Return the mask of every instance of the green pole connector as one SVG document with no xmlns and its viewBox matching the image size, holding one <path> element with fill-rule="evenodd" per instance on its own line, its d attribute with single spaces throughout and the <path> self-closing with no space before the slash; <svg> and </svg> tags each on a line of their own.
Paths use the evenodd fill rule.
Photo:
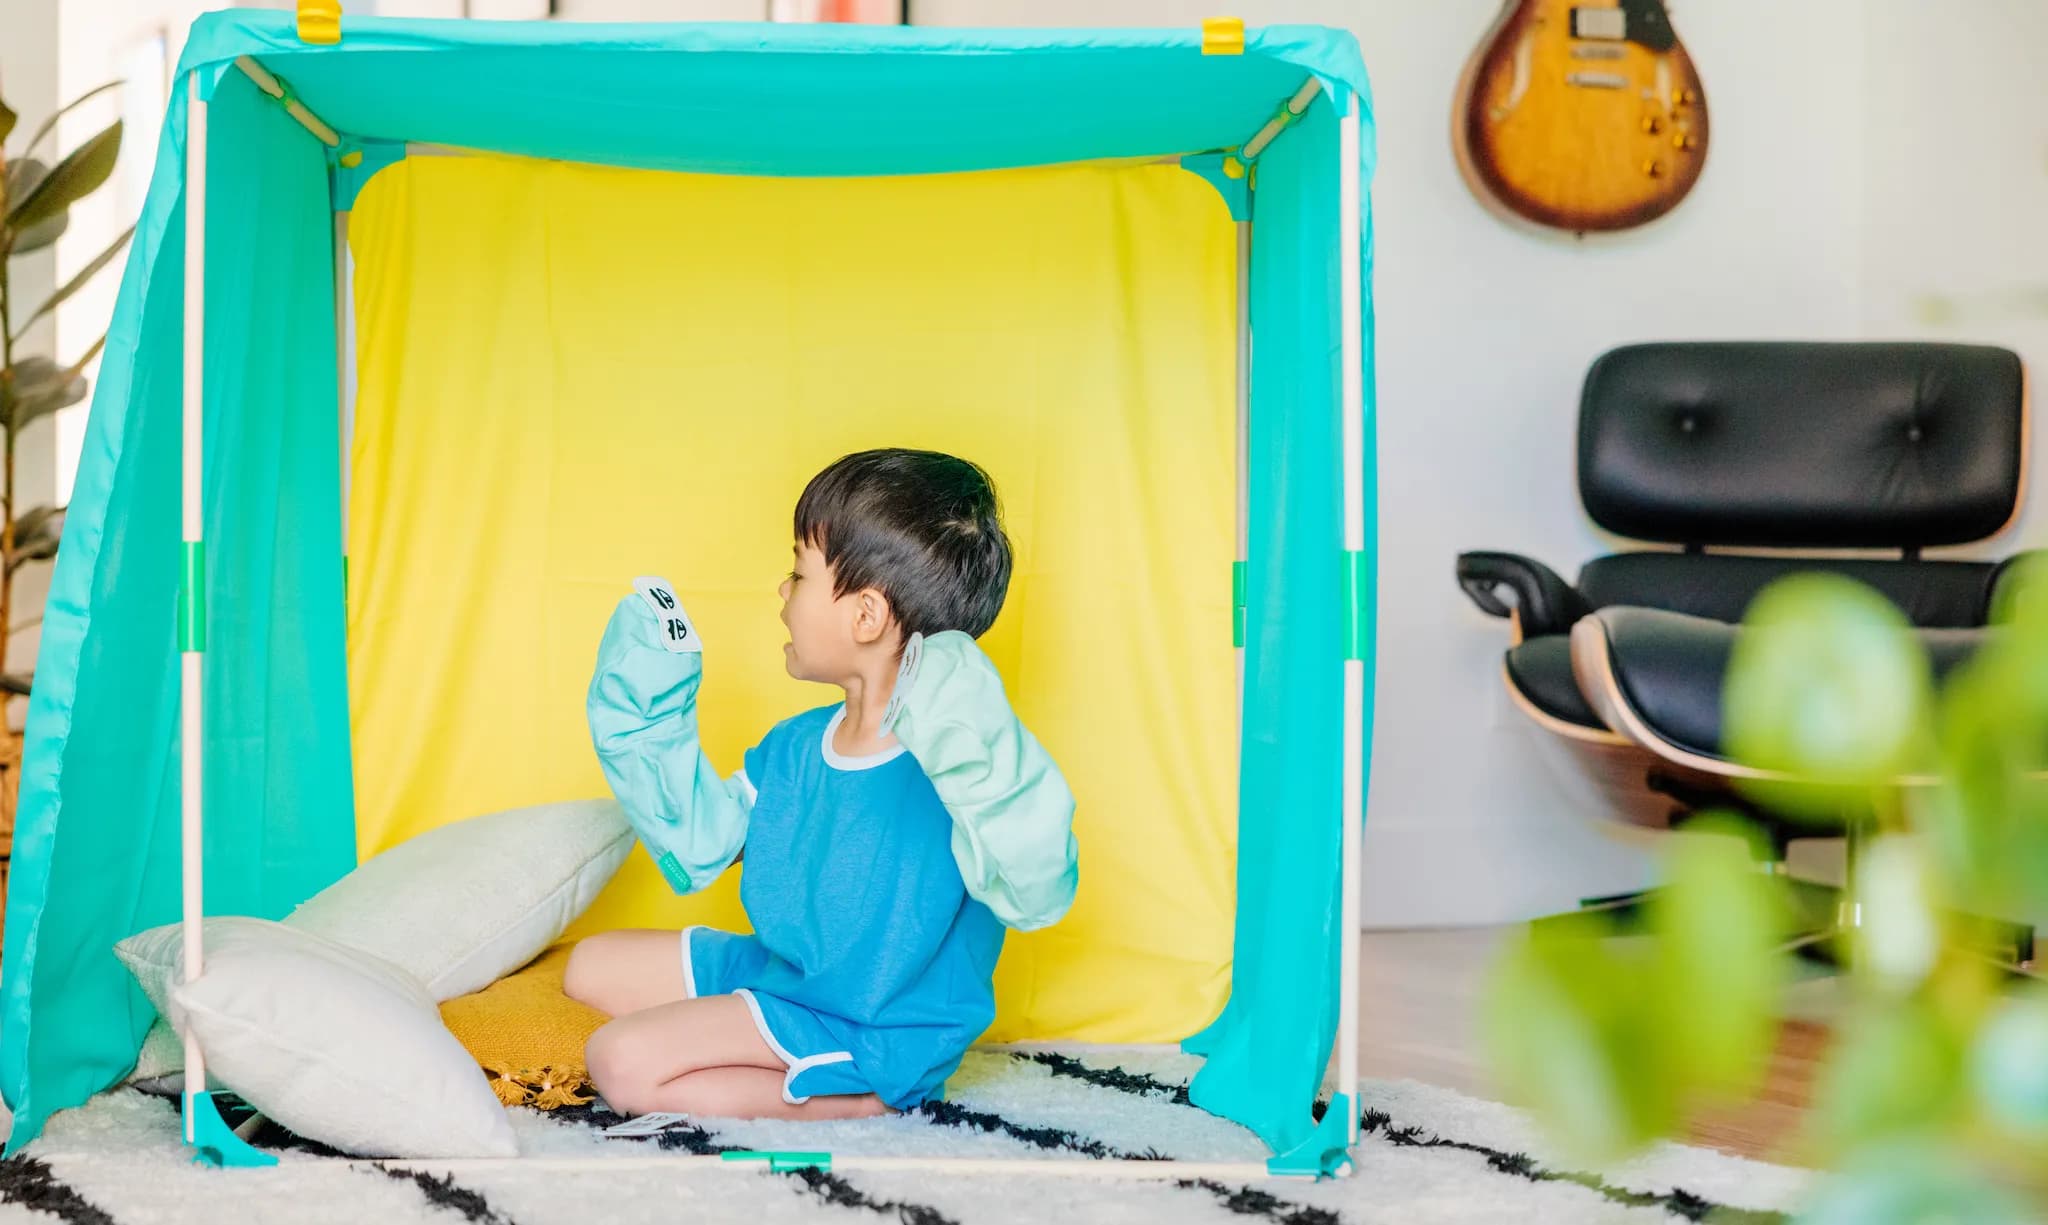
<svg viewBox="0 0 2048 1225">
<path fill-rule="evenodd" d="M 786 1173 L 808 1168 L 829 1171 L 831 1167 L 831 1154 L 827 1152 L 781 1151 L 735 1151 L 726 1151 L 720 1155 L 723 1161 L 734 1162 L 758 1161 L 766 1163 L 772 1173 Z"/>
<path fill-rule="evenodd" d="M 1363 551 L 1345 550 L 1342 577 L 1344 612 L 1344 634 L 1345 660 L 1365 660 L 1369 657 L 1372 644 L 1370 640 L 1373 618 L 1371 605 L 1372 587 L 1369 555 Z"/>
<path fill-rule="evenodd" d="M 203 652 L 205 648 L 205 609 L 204 542 L 184 542 L 182 548 L 183 571 L 178 610 L 178 641 L 180 652 Z"/>
<path fill-rule="evenodd" d="M 1240 559 L 1232 564 L 1233 646 L 1239 648 L 1244 647 L 1246 642 L 1248 610 L 1248 563 Z"/>
</svg>

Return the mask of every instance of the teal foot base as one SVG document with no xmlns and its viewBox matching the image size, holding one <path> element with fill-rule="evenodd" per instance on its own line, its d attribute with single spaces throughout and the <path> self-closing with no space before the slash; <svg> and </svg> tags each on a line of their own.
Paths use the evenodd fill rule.
<svg viewBox="0 0 2048 1225">
<path fill-rule="evenodd" d="M 1332 1098 L 1320 1123 L 1308 1139 L 1286 1153 L 1277 1155 L 1268 1161 L 1268 1172 L 1276 1176 L 1299 1177 L 1317 1179 L 1338 1177 L 1350 1173 L 1354 1165 L 1351 1149 L 1354 1142 L 1353 1130 L 1356 1124 L 1357 1108 L 1350 1095 L 1340 1094 Z"/>
<path fill-rule="evenodd" d="M 184 1104 L 185 1141 L 192 1151 L 194 1163 L 216 1168 L 257 1168 L 277 1165 L 276 1155 L 253 1148 L 235 1134 L 222 1118 L 210 1092 L 187 1093 Z"/>
</svg>

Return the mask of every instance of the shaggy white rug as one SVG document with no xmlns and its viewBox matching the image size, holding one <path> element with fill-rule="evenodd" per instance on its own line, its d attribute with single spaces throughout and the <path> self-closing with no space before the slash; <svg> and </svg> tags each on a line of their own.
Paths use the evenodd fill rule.
<svg viewBox="0 0 2048 1225">
<path fill-rule="evenodd" d="M 755 1225 L 903 1222 L 907 1225 L 1027 1225 L 1143 1221 L 1335 1225 L 1339 1222 L 1547 1222 L 1775 1221 L 1809 1188 L 1809 1173 L 1670 1144 L 1624 1166 L 1587 1172 L 1550 1159 L 1526 1118 L 1508 1107 L 1408 1081 L 1368 1081 L 1358 1176 L 1332 1181 L 1141 1181 L 890 1169 L 770 1173 L 758 1167 L 677 1168 L 633 1160 L 605 1169 L 516 1160 L 429 1174 L 337 1157 L 266 1126 L 255 1139 L 280 1151 L 280 1165 L 266 1170 L 214 1171 L 193 1167 L 181 1145 L 175 1102 L 124 1088 L 56 1117 L 20 1160 L 0 1163 L 0 1223 L 64 1221 L 73 1225 L 363 1221 L 496 1225 L 746 1222 Z M 942 1103 L 902 1117 L 843 1124 L 798 1124 L 701 1120 L 651 1140 L 604 1139 L 599 1129 L 619 1120 L 596 1109 L 513 1113 L 524 1156 L 644 1157 L 665 1152 L 707 1154 L 730 1148 L 825 1150 L 840 1154 L 1058 1158 L 1080 1162 L 1122 1157 L 1260 1161 L 1263 1151 L 1248 1133 L 1186 1104 L 1184 1086 L 1195 1062 L 1170 1051 L 1096 1048 L 1085 1051 L 990 1050 L 971 1053 Z"/>
</svg>

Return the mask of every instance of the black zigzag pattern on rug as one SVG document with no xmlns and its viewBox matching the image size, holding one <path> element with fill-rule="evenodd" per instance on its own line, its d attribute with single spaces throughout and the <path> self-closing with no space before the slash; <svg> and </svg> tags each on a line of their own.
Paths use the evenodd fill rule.
<svg viewBox="0 0 2048 1225">
<path fill-rule="evenodd" d="M 1641 1192 L 1619 1187 L 1592 1173 L 1548 1170 L 1530 1156 L 1434 1135 L 1419 1128 L 1398 1126 L 1383 1112 L 1367 1109 L 1361 1115 L 1361 1131 L 1366 1134 L 1375 1134 L 1400 1147 L 1453 1149 L 1483 1156 L 1494 1171 L 1538 1182 L 1566 1182 L 1579 1185 L 1616 1204 L 1631 1207 L 1660 1207 L 1685 1221 L 1702 1222 L 1711 1217 L 1715 1225 L 1783 1225 L 1789 1219 L 1783 1212 L 1736 1209 L 1677 1188 L 1665 1193 Z M 1188 1088 L 1121 1068 L 1097 1068 L 1051 1051 L 1012 1052 L 1012 1057 L 1045 1066 L 1055 1074 L 1123 1093 L 1160 1099 L 1192 1108 Z M 1318 1123 L 1327 1111 L 1327 1102 L 1317 1102 L 1312 1112 Z"/>
<path fill-rule="evenodd" d="M 105 1211 L 87 1200 L 76 1190 L 56 1177 L 46 1162 L 36 1158 L 16 1156 L 0 1162 L 0 1202 L 20 1205 L 55 1217 L 72 1225 L 114 1225 L 114 1219 Z"/>
<path fill-rule="evenodd" d="M 912 1202 L 875 1200 L 842 1176 L 811 1167 L 780 1172 L 801 1184 L 803 1189 L 824 1202 L 839 1207 L 862 1210 L 897 1219 L 905 1225 L 960 1225 L 960 1223 L 929 1206 Z M 711 1132 L 693 1123 L 679 1123 L 651 1137 L 628 1138 L 625 1143 L 645 1143 L 651 1140 L 664 1150 L 682 1149 L 698 1156 L 712 1156 L 733 1151 L 743 1151 L 743 1146 L 718 1143 Z M 600 1130 L 621 1117 L 610 1114 L 601 1120 L 593 1104 L 565 1106 L 547 1112 L 552 1117 Z"/>
<path fill-rule="evenodd" d="M 1782 1212 L 1744 1209 L 1720 1204 L 1675 1187 L 1668 1193 L 1639 1192 L 1616 1186 L 1597 1175 L 1585 1172 L 1548 1170 L 1526 1154 L 1510 1153 L 1471 1143 L 1443 1138 L 1414 1127 L 1397 1127 L 1385 1113 L 1368 1109 L 1361 1115 L 1361 1132 L 1378 1134 L 1397 1146 L 1453 1149 L 1481 1155 L 1494 1170 L 1536 1182 L 1567 1182 L 1587 1188 L 1613 1203 L 1631 1207 L 1659 1207 L 1687 1221 L 1702 1222 L 1711 1219 L 1714 1225 L 1783 1225 L 1789 1218 Z M 1318 1120 L 1324 1112 L 1319 1103 Z"/>
<path fill-rule="evenodd" d="M 451 1175 L 439 1177 L 424 1171 L 393 1170 L 377 1162 L 373 1168 L 397 1181 L 408 1181 L 416 1185 L 427 1200 L 436 1206 L 457 1212 L 474 1225 L 513 1225 L 512 1221 L 493 1209 L 478 1192 L 455 1183 Z"/>
<path fill-rule="evenodd" d="M 1159 1153 L 1124 1154 L 1097 1140 L 1084 1138 L 1066 1129 L 1015 1124 L 994 1113 L 970 1109 L 948 1101 L 929 1101 L 916 1108 L 916 1112 L 935 1124 L 994 1134 L 1001 1134 L 1048 1151 L 1065 1151 L 1095 1159 L 1164 1159 Z"/>
<path fill-rule="evenodd" d="M 1151 1148 L 1141 1153 L 1118 1150 L 1098 1140 L 1063 1129 L 1015 1124 L 991 1112 L 973 1110 L 953 1102 L 933 1101 L 920 1106 L 917 1112 L 935 1123 L 1008 1136 L 1043 1149 L 1074 1152 L 1094 1159 L 1167 1161 L 1171 1158 Z M 1260 1216 L 1282 1225 L 1338 1225 L 1340 1218 L 1328 1210 L 1292 1202 L 1247 1184 L 1234 1187 L 1208 1179 L 1177 1179 L 1171 1184 L 1180 1189 L 1198 1189 L 1215 1197 L 1228 1210 L 1239 1215 Z"/>
</svg>

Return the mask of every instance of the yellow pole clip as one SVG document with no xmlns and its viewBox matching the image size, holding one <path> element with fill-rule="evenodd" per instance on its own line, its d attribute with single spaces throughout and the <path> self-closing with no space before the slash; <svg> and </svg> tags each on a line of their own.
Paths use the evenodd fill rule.
<svg viewBox="0 0 2048 1225">
<path fill-rule="evenodd" d="M 1213 17 L 1204 20 L 1202 28 L 1202 55 L 1242 55 L 1245 48 L 1245 28 L 1243 19 L 1236 17 Z"/>
<path fill-rule="evenodd" d="M 332 45 L 340 42 L 340 20 L 342 13 L 340 0 L 297 0 L 297 32 L 301 41 L 310 44 Z"/>
</svg>

